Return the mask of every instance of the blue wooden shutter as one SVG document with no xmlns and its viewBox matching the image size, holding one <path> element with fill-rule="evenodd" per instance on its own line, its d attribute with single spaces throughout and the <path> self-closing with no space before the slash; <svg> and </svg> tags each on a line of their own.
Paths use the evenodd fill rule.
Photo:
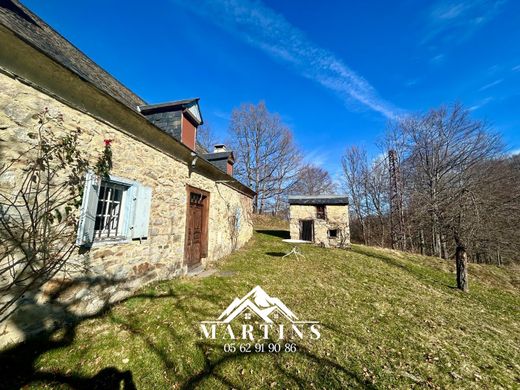
<svg viewBox="0 0 520 390">
<path fill-rule="evenodd" d="M 93 242 L 95 222 L 100 184 L 100 179 L 91 172 L 87 172 L 86 176 L 83 196 L 78 227 L 78 231 L 76 244 L 79 245 L 90 246 Z"/>
<path fill-rule="evenodd" d="M 126 198 L 124 206 L 125 220 L 124 218 L 123 235 L 127 237 L 133 238 L 134 221 L 135 207 L 137 195 L 137 191 L 138 185 L 134 184 L 129 186 L 126 192 Z"/>
<path fill-rule="evenodd" d="M 150 215 L 151 206 L 151 202 L 152 188 L 139 185 L 137 188 L 135 202 L 133 225 L 131 231 L 131 237 L 134 239 L 139 238 L 143 238 L 148 237 L 148 231 Z"/>
</svg>

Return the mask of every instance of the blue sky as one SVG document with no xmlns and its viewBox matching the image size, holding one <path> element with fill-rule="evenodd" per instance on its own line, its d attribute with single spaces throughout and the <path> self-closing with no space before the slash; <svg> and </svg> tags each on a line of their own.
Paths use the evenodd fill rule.
<svg viewBox="0 0 520 390">
<path fill-rule="evenodd" d="M 520 151 L 520 2 L 512 0 L 406 1 L 332 1 L 173 0 L 154 2 L 92 0 L 85 2 L 25 0 L 25 4 L 100 65 L 148 102 L 155 103 L 191 97 L 200 97 L 203 117 L 220 138 L 225 138 L 231 110 L 244 102 L 265 101 L 269 110 L 277 112 L 294 131 L 296 140 L 308 160 L 329 169 L 334 176 L 338 174 L 340 157 L 346 147 L 353 144 L 364 145 L 375 155 L 377 150 L 374 144 L 384 132 L 387 122 L 397 116 L 459 101 L 471 109 L 474 117 L 487 120 L 501 133 L 509 151 Z"/>
</svg>

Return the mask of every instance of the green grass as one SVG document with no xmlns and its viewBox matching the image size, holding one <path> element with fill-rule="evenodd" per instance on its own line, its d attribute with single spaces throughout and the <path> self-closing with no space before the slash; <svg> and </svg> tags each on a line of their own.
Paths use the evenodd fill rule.
<svg viewBox="0 0 520 390">
<path fill-rule="evenodd" d="M 93 383 L 100 387 L 123 378 L 140 389 L 190 388 L 349 388 L 518 388 L 520 379 L 520 333 L 518 272 L 510 269 L 470 265 L 470 293 L 464 294 L 455 289 L 452 265 L 441 260 L 354 245 L 350 251 L 304 246 L 306 259 L 299 260 L 292 256 L 283 259 L 278 255 L 291 249 L 276 234 L 259 231 L 247 246 L 221 261 L 218 266 L 225 276 L 211 276 L 205 279 L 185 278 L 155 284 L 142 290 L 134 297 L 114 307 L 100 318 L 84 321 L 76 327 L 72 342 L 39 349 L 29 368 L 34 375 L 30 387 L 67 387 L 66 383 L 87 388 Z M 223 353 L 223 340 L 211 341 L 200 338 L 199 321 L 214 318 L 236 297 L 241 297 L 258 284 L 272 296 L 278 297 L 301 318 L 320 321 L 322 338 L 318 341 L 302 340 L 296 353 L 258 354 Z"/>
</svg>

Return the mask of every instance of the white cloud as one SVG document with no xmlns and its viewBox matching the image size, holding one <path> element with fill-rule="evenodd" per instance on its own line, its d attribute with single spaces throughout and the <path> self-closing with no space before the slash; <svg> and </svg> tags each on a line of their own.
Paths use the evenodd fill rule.
<svg viewBox="0 0 520 390">
<path fill-rule="evenodd" d="M 430 62 L 434 64 L 439 64 L 443 63 L 445 59 L 445 55 L 441 53 L 435 56 L 430 59 Z"/>
<path fill-rule="evenodd" d="M 311 164 L 320 167 L 325 167 L 326 164 L 330 153 L 319 148 L 315 148 L 309 152 L 305 152 L 303 156 L 303 162 L 306 164 Z"/>
<path fill-rule="evenodd" d="M 494 98 L 492 97 L 488 97 L 480 101 L 474 105 L 470 107 L 469 108 L 470 111 L 474 111 L 479 109 L 484 106 L 490 102 L 494 100 Z"/>
<path fill-rule="evenodd" d="M 496 80 L 483 86 L 478 90 L 480 91 L 484 91 L 497 85 L 503 82 L 503 79 L 499 79 L 497 80 Z"/>
<path fill-rule="evenodd" d="M 345 103 L 350 104 L 356 102 L 369 109 L 378 112 L 388 118 L 395 118 L 401 113 L 399 109 L 379 97 L 377 92 L 366 80 L 351 69 L 331 52 L 314 44 L 299 29 L 292 25 L 280 14 L 269 8 L 259 1 L 251 0 L 204 0 L 199 2 L 174 0 L 183 6 L 215 23 L 227 31 L 237 36 L 251 45 L 258 48 L 277 60 L 289 65 L 298 74 L 314 81 L 337 94 Z"/>
<path fill-rule="evenodd" d="M 427 31 L 422 43 L 427 43 L 438 37 L 442 37 L 451 42 L 460 43 L 466 40 L 480 28 L 499 14 L 507 0 L 462 0 L 458 1 L 442 0 L 436 2 L 430 9 L 426 25 Z"/>
<path fill-rule="evenodd" d="M 229 114 L 231 113 L 218 109 L 216 109 L 212 112 L 215 117 L 216 117 L 223 120 L 229 120 L 231 115 Z"/>
<path fill-rule="evenodd" d="M 518 66 L 514 66 L 512 69 L 513 72 L 520 72 L 520 65 L 516 65 Z"/>
</svg>

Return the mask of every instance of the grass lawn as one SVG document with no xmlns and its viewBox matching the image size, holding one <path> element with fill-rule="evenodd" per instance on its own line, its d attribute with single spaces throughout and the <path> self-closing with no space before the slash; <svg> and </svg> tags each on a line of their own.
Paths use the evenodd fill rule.
<svg viewBox="0 0 520 390">
<path fill-rule="evenodd" d="M 119 382 L 138 389 L 217 388 L 463 388 L 520 388 L 520 292 L 517 272 L 490 266 L 470 265 L 470 294 L 464 294 L 454 288 L 453 268 L 450 263 L 436 259 L 359 246 L 347 251 L 306 246 L 302 250 L 307 258 L 299 260 L 292 256 L 282 259 L 281 255 L 291 248 L 280 239 L 286 232 L 259 230 L 248 245 L 219 263 L 220 274 L 204 278 L 186 278 L 158 283 L 143 289 L 134 297 L 117 305 L 100 317 L 82 322 L 68 332 L 59 332 L 48 339 L 30 343 L 7 352 L 1 357 L 3 386 L 19 386 L 29 382 L 28 388 L 119 388 Z M 321 321 L 321 339 L 297 341 L 297 353 L 223 353 L 223 341 L 202 339 L 198 321 L 216 318 L 235 297 L 242 297 L 258 284 L 271 296 L 280 298 L 300 318 Z"/>
</svg>

